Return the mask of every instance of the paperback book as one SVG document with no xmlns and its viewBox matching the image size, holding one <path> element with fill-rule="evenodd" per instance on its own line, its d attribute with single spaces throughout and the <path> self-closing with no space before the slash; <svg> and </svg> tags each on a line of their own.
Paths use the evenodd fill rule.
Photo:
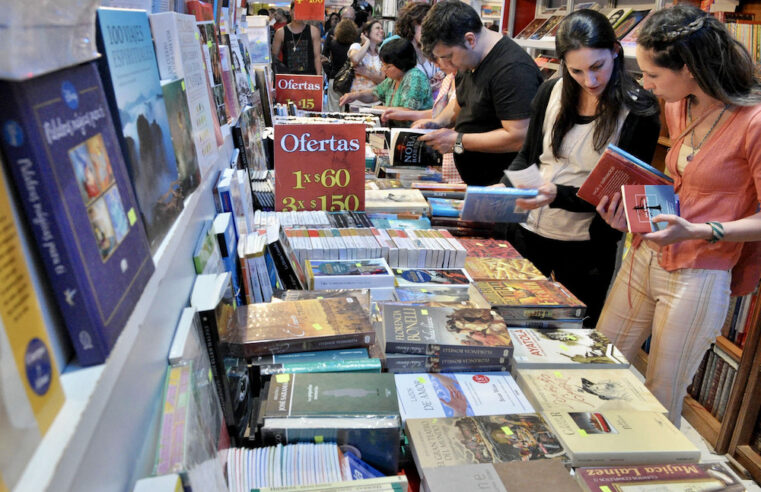
<svg viewBox="0 0 761 492">
<path fill-rule="evenodd" d="M 402 212 L 409 213 L 415 213 L 424 215 L 428 213 L 429 207 L 428 203 L 419 190 L 413 189 L 387 189 L 385 190 L 365 190 L 365 211 L 368 213 L 389 212 L 394 213 Z"/>
<path fill-rule="evenodd" d="M 394 287 L 394 275 L 387 263 L 382 257 L 378 259 L 341 260 L 306 260 L 306 274 L 308 279 L 309 289 L 315 290 L 334 289 L 353 289 Z"/>
<path fill-rule="evenodd" d="M 549 20 L 546 18 L 535 18 L 519 33 L 513 39 L 529 39 L 531 35 L 535 32 L 544 24 Z"/>
<path fill-rule="evenodd" d="M 395 277 L 395 285 L 399 288 L 432 291 L 460 289 L 464 292 L 468 290 L 471 284 L 472 280 L 466 271 L 462 269 L 404 269 L 398 268 L 392 270 Z"/>
<path fill-rule="evenodd" d="M 478 257 L 511 259 L 518 258 L 523 258 L 520 254 L 508 241 L 502 240 L 475 238 L 462 238 L 458 240 L 467 251 L 467 257 Z"/>
<path fill-rule="evenodd" d="M 418 140 L 420 137 L 428 133 L 433 130 L 391 129 L 390 151 L 389 154 L 391 166 L 441 166 L 442 162 L 442 155 L 424 142 Z"/>
<path fill-rule="evenodd" d="M 724 490 L 728 487 L 742 485 L 734 473 L 723 463 L 687 464 L 663 464 L 635 466 L 582 467 L 576 469 L 576 479 L 585 492 L 606 492 L 610 490 L 629 492 L 656 490 L 666 492 L 678 492 Z M 744 490 L 743 487 L 736 490 Z"/>
<path fill-rule="evenodd" d="M 663 230 L 668 224 L 664 222 L 653 222 L 652 219 L 658 215 L 663 214 L 679 215 L 679 197 L 674 192 L 673 185 L 622 185 L 621 192 L 626 221 L 629 232 L 645 233 Z"/>
<path fill-rule="evenodd" d="M 500 187 L 495 188 L 475 186 L 468 186 L 462 209 L 461 219 L 468 221 L 499 223 L 512 223 L 525 221 L 528 216 L 528 211 L 517 206 L 516 199 L 534 198 L 538 195 L 538 190 Z"/>
<path fill-rule="evenodd" d="M 180 191 L 183 197 L 187 197 L 197 188 L 201 181 L 201 174 L 192 133 L 191 117 L 187 103 L 184 78 L 168 81 L 163 81 L 161 85 L 168 116 L 172 140 L 177 166 Z"/>
<path fill-rule="evenodd" d="M 453 355 L 435 356 L 411 354 L 387 353 L 383 355 L 382 365 L 388 372 L 397 374 L 418 373 L 492 372 L 503 373 L 510 370 L 510 357 L 482 356 L 463 356 Z"/>
<path fill-rule="evenodd" d="M 474 282 L 476 286 L 484 297 L 492 306 L 509 324 L 514 325 L 514 320 L 558 319 L 582 319 L 587 308 L 583 303 L 560 284 L 549 280 L 486 280 Z"/>
<path fill-rule="evenodd" d="M 466 259 L 465 269 L 469 273 L 471 278 L 476 281 L 489 280 L 545 280 L 546 278 L 530 261 L 524 258 L 510 259 L 496 258 L 470 257 Z"/>
<path fill-rule="evenodd" d="M 600 332 L 590 329 L 556 329 L 512 328 L 509 331 L 514 347 L 513 360 L 517 369 L 558 369 L 562 368 L 595 369 L 616 367 L 627 368 L 629 363 L 620 351 Z"/>
</svg>

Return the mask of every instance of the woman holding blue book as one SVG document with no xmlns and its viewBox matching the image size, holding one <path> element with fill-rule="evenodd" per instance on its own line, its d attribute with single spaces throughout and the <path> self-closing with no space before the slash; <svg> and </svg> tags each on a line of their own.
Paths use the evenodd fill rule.
<svg viewBox="0 0 761 492">
<path fill-rule="evenodd" d="M 623 51 L 607 18 L 598 12 L 584 9 L 571 14 L 562 21 L 556 36 L 556 52 L 561 62 L 562 78 L 546 81 L 539 89 L 533 103 L 534 109 L 524 146 L 510 166 L 509 171 L 524 169 L 536 164 L 542 180 L 537 198 L 518 200 L 518 205 L 531 211 L 526 223 L 510 225 L 507 238 L 523 256 L 532 261 L 543 274 L 552 275 L 588 306 L 585 326 L 595 326 L 614 272 L 617 246 L 621 233 L 609 227 L 595 211 L 595 207 L 575 196 L 578 190 L 596 164 L 608 144 L 613 143 L 649 163 L 654 153 L 660 127 L 657 100 L 639 86 L 624 69 Z"/>
<path fill-rule="evenodd" d="M 611 290 L 597 327 L 631 360 L 647 337 L 652 334 L 645 384 L 669 411 L 670 420 L 679 425 L 683 398 L 706 350 L 719 334 L 727 312 L 729 296 L 749 294 L 758 285 L 761 268 L 761 214 L 758 210 L 761 186 L 761 83 L 754 73 L 754 62 L 744 47 L 731 36 L 723 24 L 709 14 L 691 6 L 679 5 L 653 13 L 639 33 L 636 57 L 643 74 L 643 86 L 666 101 L 665 114 L 672 143 L 665 162 L 680 198 L 681 216 L 662 214 L 652 220 L 666 225 L 665 229 L 636 236 L 631 249 Z M 618 193 L 609 200 L 604 198 L 596 209 L 611 226 L 623 231 L 626 226 Z"/>
</svg>

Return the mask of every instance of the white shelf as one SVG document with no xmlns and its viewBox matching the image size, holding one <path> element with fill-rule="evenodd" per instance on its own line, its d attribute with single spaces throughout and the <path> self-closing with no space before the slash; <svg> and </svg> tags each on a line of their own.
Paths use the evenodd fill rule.
<svg viewBox="0 0 761 492">
<path fill-rule="evenodd" d="M 555 51 L 555 40 L 542 40 L 520 39 L 514 39 L 515 42 L 520 46 L 527 49 L 534 49 L 551 51 Z M 635 60 L 634 50 L 632 49 L 624 50 L 625 58 Z"/>
<path fill-rule="evenodd" d="M 153 460 L 152 453 L 144 453 L 144 449 L 153 449 L 155 436 L 150 435 L 151 423 L 161 396 L 169 346 L 182 309 L 187 303 L 195 275 L 192 259 L 192 251 L 204 220 L 213 218 L 214 210 L 212 195 L 213 177 L 206 177 L 197 190 L 186 200 L 185 208 L 174 224 L 154 257 L 155 271 L 106 362 L 99 366 L 84 368 L 68 365 L 61 378 L 67 400 L 38 447 L 15 488 L 15 492 L 76 490 L 105 492 L 130 490 L 137 479 L 150 474 L 152 462 L 139 463 L 142 455 L 145 461 Z M 228 131 L 215 169 L 227 167 L 232 151 L 232 140 Z"/>
</svg>

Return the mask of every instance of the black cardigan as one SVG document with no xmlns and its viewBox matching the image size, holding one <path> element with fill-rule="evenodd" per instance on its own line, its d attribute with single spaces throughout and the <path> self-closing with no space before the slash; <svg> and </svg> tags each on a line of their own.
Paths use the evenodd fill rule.
<svg viewBox="0 0 761 492">
<path fill-rule="evenodd" d="M 532 115 L 523 146 L 510 165 L 509 170 L 523 170 L 535 162 L 539 166 L 539 158 L 543 151 L 543 129 L 546 112 L 552 90 L 560 77 L 545 82 L 541 85 L 532 103 Z M 638 116 L 630 112 L 622 126 L 617 146 L 646 162 L 650 162 L 654 155 L 660 130 L 660 121 L 658 112 L 649 116 Z M 595 212 L 595 207 L 577 196 L 578 187 L 567 185 L 557 185 L 557 197 L 548 205 L 552 208 L 560 208 L 574 212 Z M 594 241 L 608 241 L 617 242 L 622 233 L 609 227 L 598 213 L 596 214 L 590 226 L 590 238 Z M 506 175 L 501 181 L 507 186 L 512 186 Z"/>
</svg>

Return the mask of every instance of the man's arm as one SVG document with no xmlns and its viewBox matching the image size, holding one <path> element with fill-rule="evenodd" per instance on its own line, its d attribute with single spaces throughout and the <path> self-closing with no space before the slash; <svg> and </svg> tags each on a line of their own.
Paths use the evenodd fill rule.
<svg viewBox="0 0 761 492">
<path fill-rule="evenodd" d="M 277 60 L 281 49 L 284 38 L 284 28 L 279 28 L 276 32 L 274 36 L 271 49 L 272 53 L 273 60 Z"/>
<path fill-rule="evenodd" d="M 421 119 L 415 122 L 412 126 L 412 128 L 449 128 L 453 126 L 460 110 L 460 107 L 457 101 L 456 97 L 452 97 L 446 106 L 436 118 L 432 119 Z"/>
<path fill-rule="evenodd" d="M 482 133 L 464 133 L 462 140 L 463 148 L 468 151 L 474 151 L 488 153 L 498 153 L 515 152 L 519 150 L 523 144 L 528 129 L 529 119 L 521 120 L 502 120 L 502 128 Z M 422 136 L 419 140 L 427 142 L 432 147 L 442 153 L 452 152 L 458 133 L 454 129 L 443 128 Z"/>
<path fill-rule="evenodd" d="M 307 26 L 310 30 L 312 41 L 314 61 L 316 75 L 322 75 L 322 65 L 320 53 L 321 40 L 318 28 L 308 24 Z"/>
</svg>

